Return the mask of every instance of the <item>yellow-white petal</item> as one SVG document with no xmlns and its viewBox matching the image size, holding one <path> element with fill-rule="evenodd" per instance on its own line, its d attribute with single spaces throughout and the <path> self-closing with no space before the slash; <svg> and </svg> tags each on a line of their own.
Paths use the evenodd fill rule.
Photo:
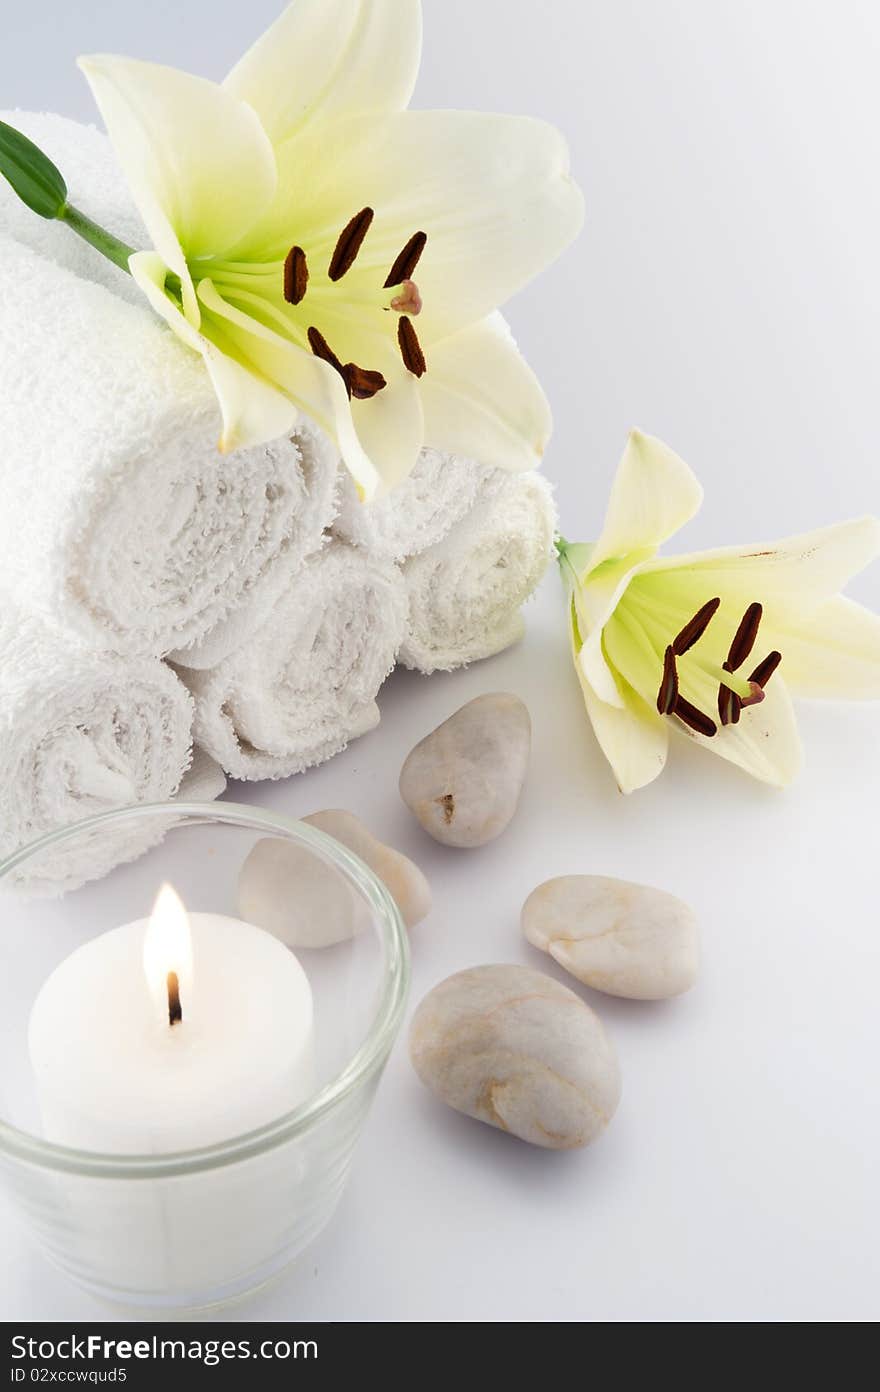
<svg viewBox="0 0 880 1392">
<path fill-rule="evenodd" d="M 79 59 L 102 115 L 121 166 L 157 252 L 183 282 L 185 313 L 197 328 L 198 311 L 186 260 L 219 254 L 238 241 L 274 200 L 277 178 L 273 149 L 254 111 L 215 83 L 163 66 L 110 56 L 96 56 Z"/>
<path fill-rule="evenodd" d="M 204 353 L 205 361 L 221 409 L 223 428 L 219 443 L 220 450 L 225 453 L 242 448 L 255 447 L 289 434 L 299 415 L 298 407 L 274 386 L 215 344 L 207 343 Z"/>
<path fill-rule="evenodd" d="M 229 73 L 224 86 L 255 109 L 274 144 L 280 144 L 309 122 L 345 115 L 405 109 L 416 81 L 421 49 L 421 8 L 419 0 L 294 0 Z"/>
<path fill-rule="evenodd" d="M 289 432 L 299 414 L 296 405 L 269 382 L 232 357 L 233 345 L 229 343 L 229 353 L 194 329 L 164 289 L 166 268 L 159 254 L 141 251 L 130 258 L 131 274 L 157 313 L 163 317 L 178 337 L 190 348 L 202 355 L 218 399 L 223 425 L 219 446 L 224 452 L 273 440 Z"/>
<path fill-rule="evenodd" d="M 802 747 L 790 698 L 785 682 L 776 674 L 768 684 L 764 701 L 743 711 L 738 724 L 720 727 L 715 737 L 707 738 L 680 724 L 679 729 L 710 752 L 735 764 L 760 781 L 781 787 L 791 782 L 800 770 L 802 759 Z"/>
<path fill-rule="evenodd" d="M 798 624 L 809 611 L 839 592 L 849 580 L 880 554 L 880 520 L 866 516 L 783 539 L 653 560 L 641 569 L 676 573 L 676 582 L 705 597 L 717 594 L 762 601 L 768 626 Z"/>
<path fill-rule="evenodd" d="M 168 273 L 168 267 L 162 255 L 155 251 L 141 251 L 133 254 L 129 259 L 129 270 L 132 277 L 144 294 L 154 311 L 164 319 L 175 334 L 190 348 L 199 353 L 204 351 L 205 341 L 202 335 L 182 312 L 177 302 L 167 294 L 164 287 Z"/>
<path fill-rule="evenodd" d="M 555 129 L 535 120 L 478 113 L 406 111 L 369 119 L 311 127 L 278 150 L 279 194 L 271 211 L 235 250 L 235 256 L 283 257 L 294 240 L 306 250 L 310 268 L 328 264 L 341 229 L 355 212 L 370 206 L 376 215 L 357 257 L 356 274 L 378 290 L 404 244 L 416 230 L 427 233 L 427 245 L 414 274 L 425 306 L 417 324 L 423 347 L 484 318 L 561 253 L 580 228 L 583 216 L 582 197 L 568 174 L 567 150 Z"/>
<path fill-rule="evenodd" d="M 590 559 L 590 571 L 607 561 L 658 547 L 694 516 L 702 502 L 703 490 L 690 468 L 660 440 L 635 429 L 630 434 L 616 473 L 602 531 Z"/>
<path fill-rule="evenodd" d="M 579 658 L 580 639 L 576 619 L 572 610 L 570 621 L 574 662 L 588 716 L 598 742 L 613 771 L 621 792 L 628 794 L 653 781 L 664 769 L 668 748 L 668 727 L 665 721 L 624 682 L 620 681 L 618 702 L 611 705 L 600 698 L 585 677 Z"/>
<path fill-rule="evenodd" d="M 798 694 L 819 698 L 880 699 L 880 617 L 845 596 L 837 596 L 821 605 L 801 626 L 787 630 L 777 638 L 784 656 L 782 670 L 786 683 Z"/>
<path fill-rule="evenodd" d="M 513 343 L 499 315 L 492 317 L 430 346 L 427 371 L 420 380 L 425 417 L 425 442 L 438 449 L 473 457 L 485 464 L 517 471 L 537 467 L 550 436 L 552 421 L 549 404 L 537 379 Z"/>
<path fill-rule="evenodd" d="M 386 492 L 410 474 L 416 463 L 425 440 L 422 401 L 417 379 L 405 372 L 387 375 L 387 386 L 369 400 L 351 400 L 351 412 L 360 443 L 378 477 L 378 484 L 370 490 L 370 496 L 377 496 Z"/>
</svg>

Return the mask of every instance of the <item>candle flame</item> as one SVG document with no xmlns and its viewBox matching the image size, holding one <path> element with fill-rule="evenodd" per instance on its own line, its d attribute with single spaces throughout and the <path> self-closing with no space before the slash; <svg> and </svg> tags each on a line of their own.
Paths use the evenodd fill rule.
<svg viewBox="0 0 880 1392">
<path fill-rule="evenodd" d="M 191 1004 L 192 990 L 192 946 L 189 919 L 182 901 L 171 885 L 164 883 L 159 890 L 144 940 L 143 963 L 148 986 L 165 1023 L 176 1023 L 181 1017 L 185 1018 Z M 173 981 L 176 1007 L 172 1009 L 170 981 Z"/>
</svg>

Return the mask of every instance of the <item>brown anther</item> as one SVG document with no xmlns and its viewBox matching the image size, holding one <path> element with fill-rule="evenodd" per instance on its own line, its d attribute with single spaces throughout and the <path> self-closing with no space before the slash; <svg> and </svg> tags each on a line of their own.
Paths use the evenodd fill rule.
<svg viewBox="0 0 880 1392">
<path fill-rule="evenodd" d="M 706 737 L 713 737 L 717 732 L 717 727 L 714 721 L 679 694 L 673 713 L 686 725 L 698 733 Z"/>
<path fill-rule="evenodd" d="M 665 651 L 663 673 L 657 697 L 657 710 L 662 715 L 667 715 L 673 712 L 679 695 L 679 687 L 675 653 L 672 646 L 668 646 Z"/>
<path fill-rule="evenodd" d="M 423 302 L 416 282 L 406 279 L 401 286 L 402 293 L 392 298 L 390 306 L 395 311 L 415 316 L 419 314 L 423 307 Z"/>
<path fill-rule="evenodd" d="M 420 377 L 426 372 L 426 362 L 415 330 L 409 318 L 405 316 L 401 316 L 398 323 L 398 342 L 402 358 L 407 370 L 416 376 Z"/>
<path fill-rule="evenodd" d="M 384 283 L 383 288 L 389 288 L 411 278 L 421 256 L 427 241 L 427 234 L 422 231 L 418 231 L 412 235 L 395 260 Z"/>
<path fill-rule="evenodd" d="M 763 612 L 762 605 L 754 601 L 746 610 L 730 646 L 727 661 L 729 665 L 728 670 L 735 673 L 746 660 L 750 654 L 756 640 Z"/>
<path fill-rule="evenodd" d="M 329 279 L 335 282 L 342 278 L 355 261 L 374 216 L 373 210 L 367 206 L 354 216 L 342 231 L 337 241 L 328 270 Z"/>
<path fill-rule="evenodd" d="M 299 304 L 305 296 L 308 282 L 308 270 L 305 252 L 300 246 L 293 246 L 288 253 L 284 263 L 283 280 L 283 292 L 285 301 L 293 305 Z"/>
<path fill-rule="evenodd" d="M 381 372 L 361 368 L 352 362 L 345 365 L 344 374 L 350 396 L 360 400 L 370 399 L 387 385 L 386 380 Z"/>
<path fill-rule="evenodd" d="M 720 605 L 720 597 L 715 597 L 705 603 L 682 629 L 673 641 L 672 646 L 676 655 L 681 656 L 687 652 L 702 636 Z"/>
<path fill-rule="evenodd" d="M 782 659 L 782 654 L 778 651 L 774 651 L 762 660 L 750 675 L 748 679 L 750 683 L 754 683 L 763 689 L 779 665 Z"/>
<path fill-rule="evenodd" d="M 346 383 L 348 388 L 346 369 L 331 348 L 324 337 L 316 327 L 312 326 L 307 331 L 308 341 L 314 355 L 333 366 Z"/>
</svg>

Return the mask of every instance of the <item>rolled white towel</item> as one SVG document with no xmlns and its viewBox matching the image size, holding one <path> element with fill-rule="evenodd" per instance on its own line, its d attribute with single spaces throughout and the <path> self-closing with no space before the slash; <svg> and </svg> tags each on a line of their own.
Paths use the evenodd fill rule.
<svg viewBox="0 0 880 1392">
<path fill-rule="evenodd" d="M 399 569 L 340 542 L 333 542 L 306 563 L 263 627 L 236 652 L 209 672 L 177 668 L 196 700 L 194 730 L 196 741 L 233 777 L 243 779 L 282 778 L 322 762 L 343 749 L 350 740 L 376 726 L 379 716 L 375 696 L 393 664 L 406 622 L 406 599 Z"/>
<path fill-rule="evenodd" d="M 482 492 L 485 496 L 495 480 L 506 477 L 503 471 L 487 468 L 465 457 L 424 448 L 412 473 L 388 493 L 366 505 L 360 501 L 353 481 L 345 470 L 340 470 L 340 492 L 339 509 L 333 529 L 338 536 L 379 556 L 397 562 L 419 553 L 441 541 L 456 523 L 466 515 Z"/>
<path fill-rule="evenodd" d="M 215 448 L 221 420 L 202 361 L 179 344 L 146 307 L 132 305 L 0 236 L 0 488 L 0 585 L 17 603 L 82 636 L 91 644 L 126 653 L 180 653 L 211 634 L 210 660 L 215 661 L 239 640 L 242 626 L 259 624 L 306 555 L 316 548 L 335 511 L 336 451 L 311 426 L 267 446 L 221 455 Z"/>
<path fill-rule="evenodd" d="M 407 634 L 400 649 L 400 660 L 408 667 L 426 673 L 453 669 L 497 653 L 523 637 L 524 625 L 520 608 L 538 586 L 551 557 L 557 518 L 550 485 L 538 472 L 499 476 L 493 472 L 474 507 L 438 543 L 407 561 L 403 567 L 409 607 Z"/>
<path fill-rule="evenodd" d="M 90 816 L 134 803 L 168 800 L 177 793 L 190 762 L 193 703 L 188 691 L 167 665 L 152 657 L 125 657 L 93 651 L 20 612 L 6 610 L 0 626 L 0 857 L 5 857 L 47 833 Z M 134 858 L 156 839 L 155 833 L 127 827 L 115 837 L 104 833 L 72 852 L 44 851 L 39 865 L 26 871 L 28 888 L 57 893 L 103 875 L 117 864 Z M 206 785 L 191 790 L 199 801 L 206 795 Z"/>
</svg>

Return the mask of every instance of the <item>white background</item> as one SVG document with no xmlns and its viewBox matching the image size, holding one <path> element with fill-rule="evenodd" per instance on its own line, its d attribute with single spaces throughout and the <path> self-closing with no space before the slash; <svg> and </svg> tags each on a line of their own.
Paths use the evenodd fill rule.
<svg viewBox="0 0 880 1392">
<path fill-rule="evenodd" d="M 697 988 L 680 1001 L 645 1006 L 582 993 L 600 1011 L 621 1053 L 625 1098 L 605 1138 L 585 1153 L 555 1154 L 533 1150 L 442 1108 L 416 1082 L 402 1040 L 392 1057 L 337 1218 L 291 1274 L 236 1311 L 241 1319 L 704 1321 L 848 1321 L 879 1315 L 876 1069 L 880 1031 L 875 792 L 880 765 L 876 707 L 803 707 L 807 768 L 789 792 L 773 792 L 680 741 L 660 782 L 623 800 L 590 736 L 567 655 L 559 583 L 552 573 L 529 611 L 529 634 L 520 649 L 453 677 L 394 676 L 383 697 L 383 726 L 326 767 L 285 784 L 233 788 L 233 795 L 295 813 L 346 805 L 422 864 L 435 887 L 435 913 L 413 933 L 413 1003 L 447 973 L 481 961 L 521 961 L 564 976 L 519 938 L 518 909 L 536 883 L 555 874 L 592 871 L 658 884 L 692 901 L 704 927 L 705 965 Z M 686 532 L 686 547 L 769 538 L 879 508 L 876 405 L 880 295 L 880 8 L 870 0 L 543 0 L 426 0 L 426 55 L 415 104 L 522 111 L 552 119 L 569 135 L 575 174 L 586 191 L 589 223 L 579 244 L 509 309 L 514 329 L 554 403 L 557 434 L 547 458 L 567 535 L 589 539 L 599 526 L 609 480 L 630 424 L 664 436 L 706 483 L 705 510 Z M 7 24 L 0 59 L 0 102 L 92 119 L 89 94 L 72 61 L 81 51 L 122 51 L 219 77 L 278 10 L 275 0 L 151 2 L 29 0 Z M 495 688 L 519 692 L 534 717 L 533 766 L 518 818 L 503 838 L 481 851 L 455 853 L 433 845 L 410 820 L 395 791 L 399 765 L 412 743 L 469 697 Z M 57 1274 L 7 1226 L 0 1229 L 0 1317 L 8 1320 L 105 1318 L 108 1312 Z M 855 596 L 880 605 L 880 565 L 853 585 Z"/>
</svg>

